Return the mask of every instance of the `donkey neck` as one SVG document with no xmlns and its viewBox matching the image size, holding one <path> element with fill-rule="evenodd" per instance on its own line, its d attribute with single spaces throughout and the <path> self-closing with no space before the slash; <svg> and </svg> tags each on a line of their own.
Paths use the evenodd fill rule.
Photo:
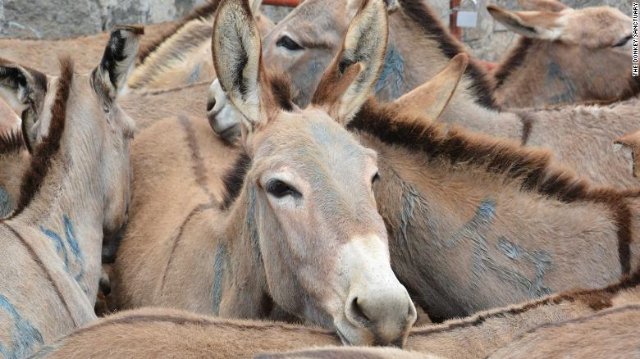
<svg viewBox="0 0 640 359">
<path fill-rule="evenodd" d="M 96 295 L 101 269 L 101 250 L 102 246 L 105 200 L 103 184 L 101 173 L 103 139 L 101 135 L 103 130 L 95 120 L 81 116 L 67 116 L 58 151 L 52 155 L 51 162 L 39 189 L 31 188 L 35 193 L 26 208 L 12 220 L 36 229 L 45 237 L 63 261 L 66 269 L 93 302 Z M 75 86 L 71 91 L 71 96 L 67 102 L 67 114 L 85 110 L 82 105 L 75 106 L 74 102 L 80 95 Z"/>
<path fill-rule="evenodd" d="M 214 261 L 213 304 L 213 313 L 225 317 L 248 318 L 267 318 L 273 309 L 273 303 L 268 294 L 266 279 L 259 242 L 259 233 L 256 221 L 256 196 L 255 189 L 245 183 L 240 192 L 232 203 L 228 204 L 229 208 L 222 208 L 224 220 L 218 235 L 219 238 Z M 246 163 L 238 163 L 237 166 L 246 166 Z"/>
<path fill-rule="evenodd" d="M 378 206 L 391 234 L 390 250 L 394 271 L 432 316 L 440 318 L 471 314 L 476 311 L 506 305 L 575 287 L 593 288 L 615 282 L 629 267 L 629 238 L 621 237 L 621 228 L 629 224 L 630 218 L 608 198 L 616 198 L 616 193 L 607 193 L 599 198 L 581 182 L 547 168 L 548 158 L 534 154 L 526 156 L 496 142 L 474 148 L 460 140 L 466 136 L 459 136 L 449 143 L 436 144 L 443 134 L 434 132 L 434 143 L 424 144 L 422 151 L 418 143 L 428 141 L 422 138 L 408 146 L 397 146 L 403 136 L 390 134 L 371 134 L 377 131 L 375 121 L 368 117 L 366 126 L 353 123 L 362 141 L 379 152 L 381 177 L 385 179 L 376 190 Z M 609 269 L 594 267 L 592 263 L 607 263 Z M 505 154 L 488 160 L 494 150 Z M 575 258 L 564 257 L 563 253 L 574 253 Z M 412 133 L 424 133 L 418 129 Z"/>
</svg>

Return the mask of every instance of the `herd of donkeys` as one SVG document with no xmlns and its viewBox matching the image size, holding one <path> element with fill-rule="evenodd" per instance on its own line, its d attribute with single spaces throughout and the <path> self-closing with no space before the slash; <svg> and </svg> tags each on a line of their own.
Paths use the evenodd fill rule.
<svg viewBox="0 0 640 359">
<path fill-rule="evenodd" d="M 118 26 L 110 33 L 56 41 L 0 39 L 0 185 L 0 358 L 138 358 L 142 357 L 377 358 L 627 358 L 640 356 L 640 179 L 640 81 L 631 75 L 631 18 L 610 6 L 571 9 L 555 0 L 520 0 L 523 12 L 488 5 L 492 17 L 522 37 L 495 69 L 472 57 L 435 16 L 427 0 L 305 0 L 277 25 L 260 13 L 261 0 L 209 0 L 179 21 L 146 26 Z"/>
</svg>

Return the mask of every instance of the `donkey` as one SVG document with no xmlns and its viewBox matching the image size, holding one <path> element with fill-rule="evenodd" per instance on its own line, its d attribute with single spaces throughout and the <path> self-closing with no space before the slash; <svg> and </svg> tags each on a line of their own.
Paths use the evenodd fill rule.
<svg viewBox="0 0 640 359">
<path fill-rule="evenodd" d="M 139 64 L 130 77 L 129 86 L 135 90 L 153 90 L 174 88 L 204 82 L 210 83 L 215 77 L 215 71 L 211 62 L 211 38 L 213 18 L 221 0 L 209 0 L 203 5 L 194 9 L 191 13 L 182 18 L 170 31 L 166 31 L 163 36 L 158 36 L 140 49 Z M 252 0 L 251 5 L 259 31 L 263 35 L 269 32 L 274 25 L 267 17 L 261 14 L 259 10 L 262 0 Z"/>
<path fill-rule="evenodd" d="M 101 269 L 101 249 L 105 233 L 114 232 L 124 224 L 129 194 L 129 165 L 128 142 L 133 133 L 133 124 L 116 102 L 118 93 L 124 86 L 128 72 L 134 64 L 141 28 L 123 27 L 113 31 L 99 66 L 88 77 L 74 74 L 73 63 L 68 59 L 61 59 L 60 77 L 49 77 L 39 72 L 4 61 L 0 63 L 0 94 L 22 117 L 21 135 L 31 154 L 28 168 L 21 182 L 20 195 L 15 209 L 7 219 L 0 222 L 0 237 L 3 249 L 0 264 L 0 354 L 7 358 L 26 357 L 38 347 L 95 319 L 92 302 L 96 295 Z"/>
<path fill-rule="evenodd" d="M 550 104 L 566 104 L 584 101 L 597 101 L 612 102 L 627 98 L 639 91 L 640 83 L 631 76 L 631 18 L 615 8 L 602 6 L 574 10 L 556 1 L 527 0 L 528 5 L 538 11 L 512 12 L 493 5 L 488 6 L 488 10 L 495 20 L 522 36 L 494 73 L 496 84 L 494 95 L 498 104 L 507 107 L 538 107 Z"/>
<path fill-rule="evenodd" d="M 407 293 L 391 271 L 384 223 L 377 213 L 371 187 L 376 178 L 375 154 L 359 145 L 336 120 L 346 124 L 364 101 L 381 69 L 386 43 L 386 14 L 381 0 L 367 1 L 347 32 L 343 49 L 318 96 L 327 94 L 326 99 L 316 106 L 301 111 L 290 102 L 286 80 L 266 73 L 261 62 L 260 38 L 247 2 L 228 0 L 219 5 L 213 32 L 213 59 L 220 81 L 235 104 L 244 114 L 242 146 L 244 152 L 234 171 L 246 174 L 243 182 L 230 181 L 224 200 L 191 212 L 186 220 L 202 218 L 198 228 L 180 226 L 175 234 L 161 236 L 125 235 L 116 262 L 118 293 L 131 298 L 124 306 L 163 304 L 166 295 L 174 295 L 200 302 L 192 307 L 205 310 L 226 317 L 259 318 L 280 311 L 333 330 L 348 344 L 401 344 L 417 315 Z M 188 253 L 188 260 L 208 263 L 204 272 L 197 272 L 201 267 L 178 262 L 181 252 Z"/>
<path fill-rule="evenodd" d="M 392 348 L 351 347 L 324 347 L 320 348 L 314 348 L 282 353 L 259 354 L 253 357 L 256 359 L 309 359 L 324 358 L 328 359 L 332 358 L 355 359 L 392 359 L 396 358 L 405 359 L 439 359 L 436 356 Z"/>
<path fill-rule="evenodd" d="M 174 309 L 145 308 L 136 310 L 119 312 L 87 326 L 43 349 L 35 357 L 42 358 L 59 358 L 154 357 L 171 353 L 184 357 L 251 357 L 258 353 L 277 352 L 315 347 L 320 352 L 334 352 L 327 347 L 340 344 L 339 339 L 333 334 L 327 331 L 310 327 L 270 322 L 258 322 L 212 318 Z M 412 329 L 405 348 L 413 353 L 452 358 L 484 358 L 539 327 L 604 313 L 638 303 L 640 296 L 640 275 L 636 274 L 620 283 L 606 288 L 551 295 L 541 299 L 491 311 L 486 311 L 467 318 L 451 320 L 439 325 L 434 325 Z"/>
</svg>

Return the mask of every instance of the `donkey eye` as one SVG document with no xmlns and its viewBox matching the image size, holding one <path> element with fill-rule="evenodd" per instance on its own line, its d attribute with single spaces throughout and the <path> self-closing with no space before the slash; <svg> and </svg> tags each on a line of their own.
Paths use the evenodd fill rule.
<svg viewBox="0 0 640 359">
<path fill-rule="evenodd" d="M 297 51 L 305 49 L 299 44 L 286 35 L 284 35 L 277 41 L 276 45 L 280 47 L 283 47 L 287 49 L 293 51 Z"/>
<path fill-rule="evenodd" d="M 378 172 L 376 172 L 372 178 L 371 180 L 372 184 L 375 183 L 380 180 L 380 176 Z"/>
<path fill-rule="evenodd" d="M 622 39 L 617 43 L 614 45 L 612 46 L 615 47 L 621 47 L 626 45 L 632 38 L 632 36 L 630 35 Z"/>
<path fill-rule="evenodd" d="M 270 194 L 277 198 L 282 198 L 286 196 L 291 196 L 295 198 L 299 198 L 302 196 L 300 192 L 293 187 L 282 181 L 278 180 L 273 180 L 268 182 L 266 187 L 266 191 Z"/>
</svg>

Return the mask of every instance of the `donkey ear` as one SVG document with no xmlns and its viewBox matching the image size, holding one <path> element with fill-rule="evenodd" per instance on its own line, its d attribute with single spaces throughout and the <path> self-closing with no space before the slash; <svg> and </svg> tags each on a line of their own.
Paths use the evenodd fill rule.
<svg viewBox="0 0 640 359">
<path fill-rule="evenodd" d="M 259 33 L 253 17 L 247 0 L 226 0 L 220 5 L 215 21 L 212 38 L 212 49 L 214 66 L 221 86 L 230 100 L 244 117 L 245 125 L 250 130 L 266 118 L 262 109 L 263 105 L 261 98 L 263 94 L 261 79 L 264 75 L 261 68 L 261 45 Z"/>
<path fill-rule="evenodd" d="M 119 94 L 123 92 L 126 88 L 127 79 L 135 64 L 139 46 L 139 37 L 144 34 L 144 28 L 136 26 L 120 26 L 112 31 L 102 59 L 100 64 L 94 71 L 93 76 L 95 89 L 100 95 L 105 96 L 107 100 L 112 101 L 116 99 Z"/>
<path fill-rule="evenodd" d="M 527 11 L 515 12 L 509 11 L 494 5 L 488 5 L 487 9 L 493 18 L 511 30 L 525 37 L 536 38 L 547 40 L 556 40 L 562 35 L 561 26 L 557 20 L 561 17 L 560 13 L 548 11 Z"/>
<path fill-rule="evenodd" d="M 263 0 L 250 0 L 250 8 L 252 13 L 255 14 L 259 13 L 260 9 L 260 7 L 262 4 Z"/>
<path fill-rule="evenodd" d="M 335 119 L 344 124 L 348 123 L 371 94 L 371 91 L 379 77 L 384 61 L 388 33 L 387 14 L 383 0 L 365 0 L 349 27 L 344 40 L 342 49 L 325 72 L 313 97 L 312 104 L 324 108 Z"/>
<path fill-rule="evenodd" d="M 640 131 L 636 131 L 625 135 L 616 140 L 615 143 L 617 146 L 627 148 L 631 150 L 632 160 L 632 172 L 634 177 L 640 177 Z"/>
<path fill-rule="evenodd" d="M 403 110 L 402 112 L 408 113 L 417 117 L 426 115 L 430 120 L 437 120 L 448 104 L 456 90 L 469 62 L 468 55 L 462 53 L 457 55 L 448 63 L 446 67 L 430 80 L 422 85 L 399 98 L 394 103 Z"/>
<path fill-rule="evenodd" d="M 18 114 L 22 114 L 25 110 L 31 109 L 38 114 L 42 106 L 47 89 L 47 78 L 45 74 L 0 59 L 0 95 L 9 106 Z"/>
<path fill-rule="evenodd" d="M 531 11 L 535 10 L 542 11 L 559 12 L 563 10 L 568 9 L 569 7 L 556 0 L 518 0 L 520 6 L 525 10 L 531 10 Z"/>
</svg>

